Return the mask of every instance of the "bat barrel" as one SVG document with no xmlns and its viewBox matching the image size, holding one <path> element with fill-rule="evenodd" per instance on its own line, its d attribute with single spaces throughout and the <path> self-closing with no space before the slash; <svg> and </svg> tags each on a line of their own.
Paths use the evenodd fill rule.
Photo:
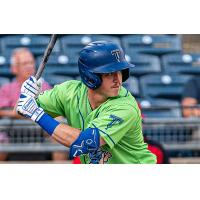
<svg viewBox="0 0 200 200">
<path fill-rule="evenodd" d="M 49 56 L 50 55 L 55 44 L 58 37 L 58 35 L 57 34 L 53 34 L 51 37 L 50 41 L 45 51 L 44 55 L 40 64 L 38 68 L 37 72 L 35 76 L 36 80 L 38 80 L 40 78 L 43 71 L 48 60 Z"/>
</svg>

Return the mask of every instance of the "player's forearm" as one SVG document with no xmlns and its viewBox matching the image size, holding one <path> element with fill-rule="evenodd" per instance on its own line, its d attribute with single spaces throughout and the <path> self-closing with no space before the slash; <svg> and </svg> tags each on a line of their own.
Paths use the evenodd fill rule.
<svg viewBox="0 0 200 200">
<path fill-rule="evenodd" d="M 59 124 L 55 129 L 53 135 L 52 133 L 52 138 L 53 138 L 60 143 L 67 147 L 70 147 L 73 142 L 77 139 L 80 134 L 81 131 L 80 130 L 69 126 L 65 124 Z"/>
<path fill-rule="evenodd" d="M 80 155 L 85 154 L 92 153 L 98 150 L 100 146 L 104 142 L 100 137 L 100 132 L 98 128 L 88 128 L 84 130 L 80 131 L 80 130 L 61 123 L 51 117 L 51 116 L 44 112 L 42 108 L 38 106 L 34 98 L 29 96 L 24 93 L 22 93 L 18 102 L 17 111 L 23 115 L 27 117 L 32 119 L 35 122 L 42 128 L 51 136 L 60 143 L 70 148 L 69 152 L 69 156 L 71 159 Z"/>
</svg>

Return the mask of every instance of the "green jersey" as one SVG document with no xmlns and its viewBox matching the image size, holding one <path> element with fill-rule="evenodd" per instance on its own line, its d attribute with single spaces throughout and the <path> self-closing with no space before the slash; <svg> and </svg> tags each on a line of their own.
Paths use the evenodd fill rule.
<svg viewBox="0 0 200 200">
<path fill-rule="evenodd" d="M 106 143 L 93 153 L 85 155 L 81 155 L 81 162 L 84 163 L 146 163 L 156 163 L 156 156 L 147 149 L 147 145 L 144 141 L 142 131 L 142 122 L 141 113 L 136 101 L 132 95 L 125 88 L 121 87 L 120 91 L 118 96 L 110 98 L 93 111 L 91 107 L 88 98 L 88 88 L 80 81 L 71 80 L 73 81 L 68 81 L 56 86 L 51 90 L 46 91 L 38 97 L 37 103 L 49 114 L 53 117 L 64 116 L 67 120 L 69 125 L 75 128 L 81 129 L 83 131 L 88 128 L 98 128 L 101 136 Z"/>
</svg>

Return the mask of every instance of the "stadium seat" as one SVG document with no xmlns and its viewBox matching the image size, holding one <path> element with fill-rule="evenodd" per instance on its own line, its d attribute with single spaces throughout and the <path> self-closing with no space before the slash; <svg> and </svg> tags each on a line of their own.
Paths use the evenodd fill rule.
<svg viewBox="0 0 200 200">
<path fill-rule="evenodd" d="M 8 118 L 4 118 L 0 119 L 0 124 L 1 130 L 0 128 L 1 132 L 3 128 L 5 126 L 10 126 L 12 124 L 12 120 Z"/>
<path fill-rule="evenodd" d="M 159 55 L 159 56 L 164 54 L 177 52 L 181 52 L 182 47 L 181 44 L 181 37 L 176 35 L 131 35 L 127 35 L 122 37 L 122 44 L 124 48 L 126 53 L 130 55 L 133 53 L 141 53 L 150 54 Z"/>
<path fill-rule="evenodd" d="M 0 87 L 5 84 L 10 82 L 9 78 L 3 77 L 0 76 Z"/>
<path fill-rule="evenodd" d="M 0 58 L 0 76 L 11 78 L 13 77 L 13 76 L 10 70 L 10 57 L 6 55 L 2 55 L 1 53 Z"/>
<path fill-rule="evenodd" d="M 171 99 L 180 100 L 182 95 L 183 90 L 186 83 L 192 76 L 188 75 L 183 75 L 175 74 L 171 75 L 167 74 L 153 74 L 149 75 L 146 75 L 141 77 L 140 79 L 140 83 L 142 91 L 143 97 L 148 98 L 146 97 L 162 98 L 166 98 Z"/>
<path fill-rule="evenodd" d="M 40 55 L 44 55 L 43 54 L 49 42 L 50 38 L 50 36 L 31 35 L 13 35 L 15 36 L 10 35 L 12 36 L 7 36 L 3 38 L 2 39 L 2 51 L 7 54 L 10 55 L 13 49 L 19 47 L 26 47 L 30 49 L 32 53 L 36 56 Z M 53 49 L 53 52 L 59 52 L 60 50 L 60 48 L 59 41 L 57 41 Z"/>
<path fill-rule="evenodd" d="M 141 108 L 143 114 L 145 118 L 177 118 L 182 116 L 181 113 L 180 104 L 179 102 L 174 100 L 164 99 L 156 98 L 158 99 L 152 98 L 137 98 L 137 100 Z"/>
<path fill-rule="evenodd" d="M 44 72 L 42 73 L 46 75 L 45 76 L 53 74 L 58 75 L 71 76 L 75 76 L 79 75 L 79 70 L 77 66 L 72 66 L 66 65 L 68 66 L 54 66 L 48 67 L 48 66 L 46 67 Z"/>
<path fill-rule="evenodd" d="M 130 55 L 126 55 L 126 60 L 134 64 L 135 66 L 135 68 L 131 68 L 131 72 L 130 70 L 131 75 L 137 76 L 138 77 L 146 74 L 157 73 L 161 73 L 161 70 L 160 61 L 159 57 L 151 55 L 139 54 L 132 54 Z"/>
<path fill-rule="evenodd" d="M 47 74 L 49 75 L 43 76 L 45 81 L 47 81 L 51 86 L 55 86 L 54 85 L 62 83 L 69 80 L 73 80 L 76 78 L 69 76 L 57 75 L 51 74 Z"/>
<path fill-rule="evenodd" d="M 69 57 L 74 58 L 74 62 L 77 62 L 78 55 L 80 50 L 89 43 L 93 41 L 102 40 L 106 40 L 113 41 L 119 44 L 120 44 L 120 41 L 118 37 L 111 36 L 107 35 L 68 35 L 60 38 L 61 44 L 62 49 L 65 54 Z"/>
<path fill-rule="evenodd" d="M 129 90 L 134 97 L 138 97 L 140 96 L 139 85 L 138 79 L 132 76 L 131 75 L 127 81 L 123 83 L 123 86 L 128 90 Z"/>
<path fill-rule="evenodd" d="M 67 56 L 63 54 L 54 54 L 50 55 L 49 59 L 46 65 L 46 67 L 44 73 L 48 74 L 52 74 L 65 75 L 75 76 L 79 75 L 79 72 L 77 62 L 75 63 L 71 62 L 71 59 Z M 38 67 L 42 59 L 42 56 L 39 56 L 37 59 L 37 65 Z"/>
<path fill-rule="evenodd" d="M 59 66 L 73 65 L 77 66 L 78 60 L 78 55 L 76 58 L 68 56 L 69 55 L 63 54 L 51 54 L 49 57 L 47 64 L 49 66 L 57 66 L 61 65 Z M 43 56 L 39 56 L 38 55 L 37 60 L 38 66 L 41 61 Z"/>
<path fill-rule="evenodd" d="M 173 73 L 190 74 L 200 74 L 200 54 L 186 54 L 180 53 L 178 54 L 174 54 L 166 55 L 162 57 L 162 64 L 165 71 L 165 72 L 169 73 Z"/>
</svg>

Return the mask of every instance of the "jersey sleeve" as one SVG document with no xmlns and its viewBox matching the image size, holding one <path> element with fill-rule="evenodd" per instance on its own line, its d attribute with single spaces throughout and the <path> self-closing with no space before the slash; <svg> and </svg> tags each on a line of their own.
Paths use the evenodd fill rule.
<svg viewBox="0 0 200 200">
<path fill-rule="evenodd" d="M 54 86 L 54 88 L 50 90 L 48 90 L 39 95 L 38 99 L 37 100 L 38 105 L 44 109 L 44 111 L 51 115 L 53 117 L 63 116 L 68 117 L 69 110 L 71 98 L 72 95 L 74 95 L 74 82 L 70 81 L 68 81 L 58 85 Z"/>
<path fill-rule="evenodd" d="M 120 140 L 127 132 L 136 126 L 138 122 L 140 119 L 140 115 L 139 110 L 135 108 L 132 106 L 123 105 L 119 105 L 117 106 L 111 107 L 107 109 L 103 112 L 95 119 L 90 123 L 90 127 L 95 127 L 99 129 L 100 135 L 109 146 L 112 149 Z"/>
</svg>

